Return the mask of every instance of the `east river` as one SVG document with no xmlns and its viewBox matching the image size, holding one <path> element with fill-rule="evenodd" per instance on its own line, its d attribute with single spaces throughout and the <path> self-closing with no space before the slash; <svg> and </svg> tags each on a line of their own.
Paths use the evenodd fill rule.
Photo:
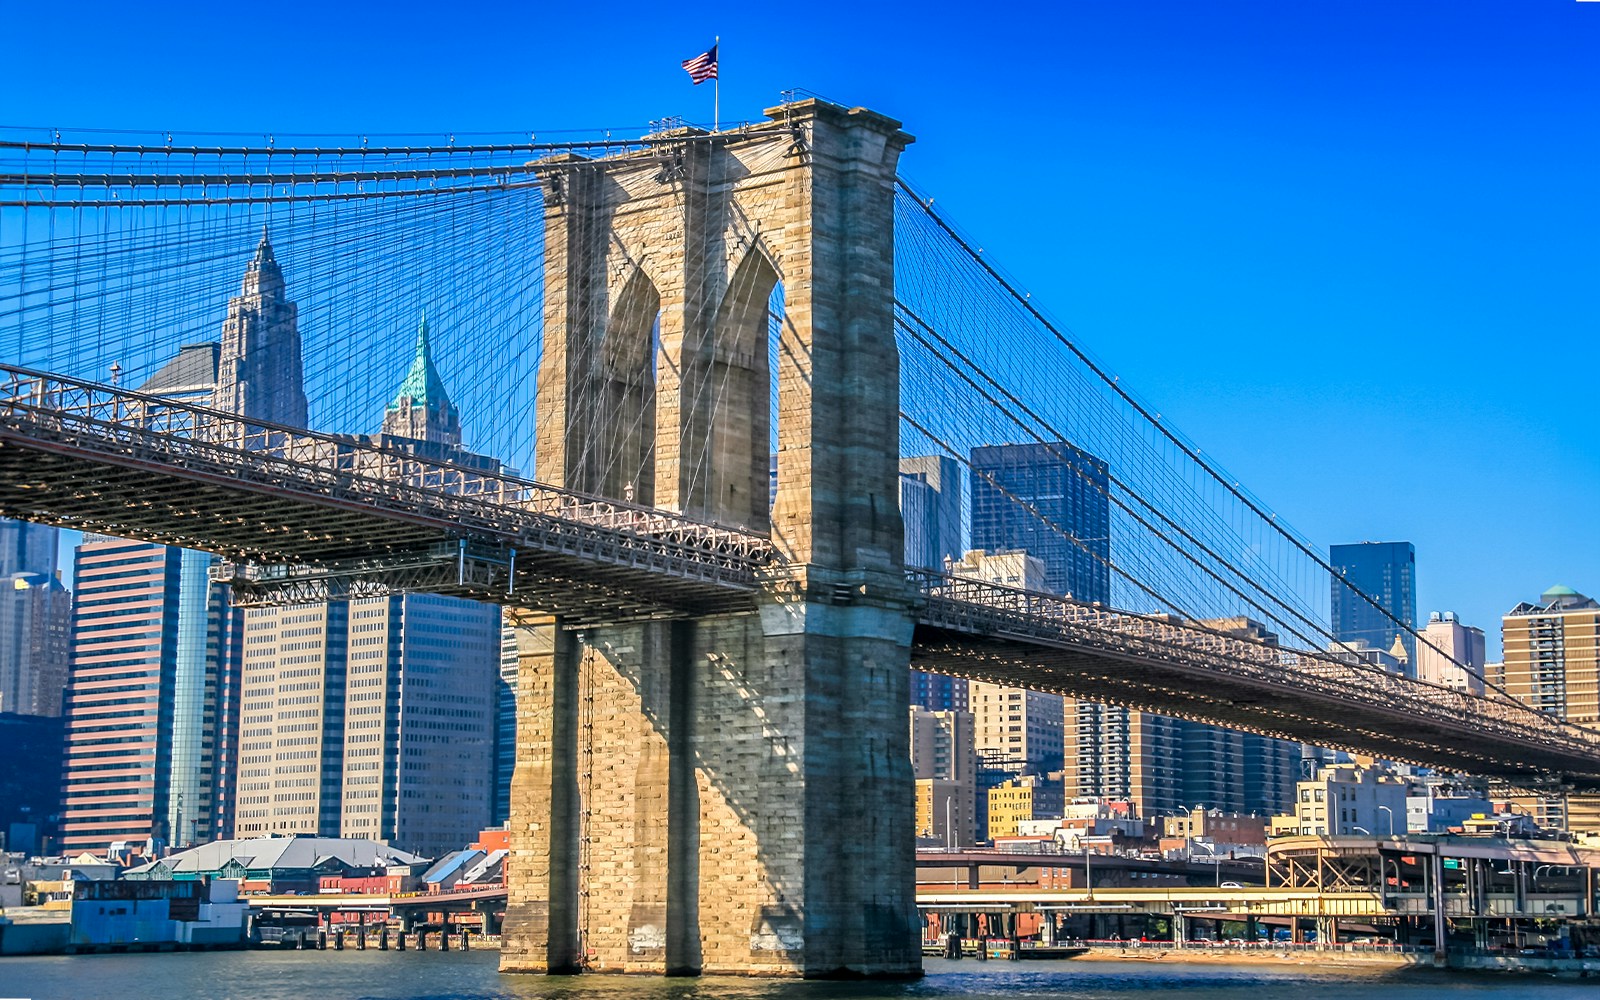
<svg viewBox="0 0 1600 1000">
<path fill-rule="evenodd" d="M 1600 996 L 1596 983 L 1517 976 L 1440 974 L 1427 970 L 1378 971 L 1261 965 L 1190 965 L 1107 962 L 995 963 L 929 961 L 925 978 L 911 982 L 878 984 L 701 978 L 500 976 L 495 953 L 299 952 L 251 951 L 224 953 L 115 955 L 0 959 L 0 997 L 39 1000 L 463 1000 L 845 1000 L 921 1000 L 925 998 L 972 997 L 999 1000 L 1095 1000 L 1149 993 L 1184 1000 L 1417 1000 L 1457 994 L 1483 1000 L 1575 1000 Z"/>
</svg>

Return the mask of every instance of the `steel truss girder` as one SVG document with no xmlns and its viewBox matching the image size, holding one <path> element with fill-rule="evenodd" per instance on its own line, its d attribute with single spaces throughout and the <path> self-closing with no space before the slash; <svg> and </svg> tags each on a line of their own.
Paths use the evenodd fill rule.
<svg viewBox="0 0 1600 1000">
<path fill-rule="evenodd" d="M 772 554 L 770 540 L 660 511 L 588 496 L 492 472 L 432 462 L 351 439 L 249 422 L 225 413 L 0 365 L 0 514 L 214 552 L 236 561 L 331 567 L 383 557 L 406 557 L 465 540 L 476 549 L 505 553 L 528 583 L 527 600 L 505 601 L 540 609 L 556 606 L 629 616 L 753 607 L 759 576 Z"/>
<path fill-rule="evenodd" d="M 507 553 L 490 553 L 462 546 L 442 545 L 426 553 L 359 560 L 335 565 L 300 566 L 223 563 L 212 569 L 212 580 L 229 586 L 235 604 L 244 607 L 271 607 L 337 600 L 357 600 L 413 592 L 450 596 L 560 616 L 571 625 L 604 624 L 746 610 L 747 595 L 735 594 L 716 602 L 680 603 L 681 599 L 668 592 L 656 608 L 642 609 L 636 595 L 581 580 L 529 580 Z"/>
<path fill-rule="evenodd" d="M 1135 615 L 1063 598 L 914 570 L 910 575 L 927 600 L 914 641 L 913 660 L 920 669 L 1062 693 L 1157 713 L 1525 784 L 1557 782 L 1576 788 L 1600 790 L 1600 735 L 1566 725 L 1518 703 L 1486 698 L 1346 663 L 1326 654 L 1288 650 L 1168 616 Z"/>
</svg>

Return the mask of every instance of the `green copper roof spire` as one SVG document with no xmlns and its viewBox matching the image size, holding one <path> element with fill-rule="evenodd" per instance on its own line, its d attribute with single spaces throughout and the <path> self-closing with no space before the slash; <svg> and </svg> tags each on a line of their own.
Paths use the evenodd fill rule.
<svg viewBox="0 0 1600 1000">
<path fill-rule="evenodd" d="M 424 311 L 419 327 L 414 361 L 394 400 L 389 406 L 389 410 L 398 410 L 404 406 L 435 408 L 441 411 L 449 409 L 451 405 L 442 381 L 432 363 L 427 332 L 426 316 Z"/>
<path fill-rule="evenodd" d="M 419 326 L 414 360 L 393 401 L 387 408 L 383 424 L 383 434 L 416 442 L 427 442 L 452 448 L 459 448 L 461 440 L 459 417 L 445 390 L 443 383 L 431 360 L 425 312 Z"/>
</svg>

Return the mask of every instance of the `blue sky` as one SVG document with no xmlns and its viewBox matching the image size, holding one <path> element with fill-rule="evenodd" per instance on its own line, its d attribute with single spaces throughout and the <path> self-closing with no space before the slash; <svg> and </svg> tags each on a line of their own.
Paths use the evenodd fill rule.
<svg viewBox="0 0 1600 1000">
<path fill-rule="evenodd" d="M 75 5 L 71 19 L 36 5 L 8 10 L 9 45 L 0 124 L 274 132 L 451 132 L 615 128 L 625 135 L 664 115 L 710 119 L 710 85 L 693 89 L 677 64 L 722 35 L 723 119 L 752 118 L 792 86 L 895 115 L 918 137 L 902 168 L 1108 366 L 1305 534 L 1319 542 L 1407 539 L 1417 544 L 1420 609 L 1455 609 L 1498 641 L 1498 615 L 1557 581 L 1600 594 L 1600 443 L 1595 426 L 1600 344 L 1600 4 L 1560 0 L 1505 2 L 1067 2 L 1036 5 L 707 4 L 452 6 L 218 5 Z"/>
</svg>

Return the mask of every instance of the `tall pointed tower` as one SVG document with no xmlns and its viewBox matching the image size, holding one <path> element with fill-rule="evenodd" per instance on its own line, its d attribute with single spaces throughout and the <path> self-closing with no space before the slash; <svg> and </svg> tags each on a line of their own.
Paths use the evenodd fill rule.
<svg viewBox="0 0 1600 1000">
<path fill-rule="evenodd" d="M 427 323 L 425 313 L 420 322 L 413 363 L 395 398 L 387 407 L 382 428 L 383 434 L 458 448 L 462 442 L 459 417 L 431 360 Z"/>
<path fill-rule="evenodd" d="M 217 408 L 250 418 L 302 427 L 307 425 L 307 406 L 303 383 L 301 344 L 297 323 L 297 306 L 285 298 L 285 283 L 264 226 L 261 241 L 242 281 L 241 294 L 230 299 L 227 319 L 224 323 L 214 404 Z"/>
<path fill-rule="evenodd" d="M 290 833 L 372 838 L 435 858 L 458 847 L 489 823 L 497 784 L 495 751 L 500 714 L 515 718 L 515 697 L 499 683 L 504 642 L 500 610 L 493 605 L 427 593 L 393 593 L 383 596 L 245 609 L 240 743 L 255 750 L 240 758 L 236 833 L 241 837 Z M 354 444 L 382 447 L 388 453 L 497 473 L 498 461 L 462 450 L 460 420 L 431 361 L 425 316 L 417 335 L 415 357 L 393 401 L 386 408 L 380 435 L 351 435 Z M 273 763 L 293 758 L 299 771 Z M 295 657 L 279 656 L 292 639 Z M 276 696 L 284 691 L 306 692 L 285 700 Z M 322 777 L 307 780 L 304 767 Z"/>
</svg>

